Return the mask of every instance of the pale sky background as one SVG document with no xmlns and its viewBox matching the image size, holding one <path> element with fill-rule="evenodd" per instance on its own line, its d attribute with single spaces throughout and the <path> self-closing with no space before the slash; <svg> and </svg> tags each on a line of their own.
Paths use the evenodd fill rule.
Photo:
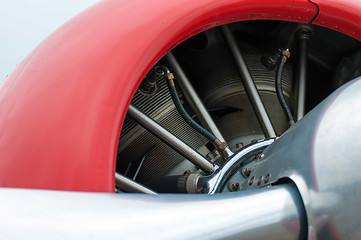
<svg viewBox="0 0 361 240">
<path fill-rule="evenodd" d="M 6 76 L 11 73 L 18 63 L 33 49 L 44 39 L 51 33 L 72 17 L 100 0 L 0 0 L 0 87 Z"/>
</svg>

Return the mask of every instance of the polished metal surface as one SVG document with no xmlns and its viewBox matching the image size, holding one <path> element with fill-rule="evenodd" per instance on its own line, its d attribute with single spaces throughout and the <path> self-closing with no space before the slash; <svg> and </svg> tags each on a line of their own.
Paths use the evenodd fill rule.
<svg viewBox="0 0 361 240">
<path fill-rule="evenodd" d="M 217 138 L 223 142 L 225 142 L 224 138 L 218 129 L 212 118 L 203 104 L 197 93 L 194 89 L 188 78 L 185 73 L 182 69 L 177 60 L 170 51 L 165 57 L 165 59 L 170 66 L 170 68 L 174 73 L 176 82 L 178 83 L 182 90 L 182 92 L 196 114 L 198 118 L 202 125 L 213 133 Z"/>
<path fill-rule="evenodd" d="M 227 181 L 231 174 L 233 174 L 235 170 L 239 170 L 239 165 L 249 158 L 261 153 L 264 149 L 274 142 L 274 139 L 269 139 L 265 140 L 261 140 L 257 142 L 245 147 L 241 150 L 232 156 L 226 163 L 226 164 L 219 168 L 216 172 L 209 176 L 201 177 L 198 182 L 199 188 L 204 188 L 206 189 L 205 193 L 212 194 L 222 191 L 220 190 L 224 187 L 224 183 Z"/>
<path fill-rule="evenodd" d="M 124 176 L 118 173 L 115 173 L 115 185 L 121 189 L 128 192 L 133 192 L 151 194 L 158 194 L 148 188 L 147 188 Z"/>
<path fill-rule="evenodd" d="M 298 55 L 299 55 L 298 59 L 298 63 L 296 68 L 297 70 L 296 76 L 297 76 L 296 82 L 297 86 L 297 95 L 296 120 L 298 121 L 304 116 L 305 112 L 306 90 L 307 65 L 308 42 L 308 40 L 303 38 L 298 41 Z"/>
<path fill-rule="evenodd" d="M 258 159 L 250 176 L 259 179 L 268 175 L 271 183 L 283 178 L 291 179 L 298 187 L 306 209 L 309 227 L 307 236 L 311 239 L 328 239 L 331 235 L 336 239 L 354 239 L 361 236 L 361 176 L 360 172 L 361 166 L 361 153 L 360 149 L 361 143 L 361 77 L 348 83 L 336 91 L 310 112 L 263 152 L 264 156 Z M 248 182 L 244 184 L 243 189 L 254 189 L 268 185 L 263 182 L 259 185 Z"/>
<path fill-rule="evenodd" d="M 301 199 L 297 190 L 293 185 L 285 185 L 253 191 L 214 195 L 215 196 L 187 194 L 160 195 L 97 193 L 18 189 L 0 189 L 0 227 L 1 239 L 50 239 L 54 240 L 63 239 L 193 239 L 298 239 L 305 224 L 305 218 Z"/>
<path fill-rule="evenodd" d="M 221 153 L 222 157 L 225 159 L 227 159 L 233 156 L 234 154 L 234 152 L 227 146 Z"/>
<path fill-rule="evenodd" d="M 153 120 L 138 110 L 138 109 L 131 105 L 129 105 L 128 112 L 129 115 L 142 126 L 159 138 L 172 148 L 194 164 L 207 173 L 212 173 L 217 167 L 210 162 L 197 152 L 175 136 Z"/>
<path fill-rule="evenodd" d="M 241 76 L 242 81 L 248 96 L 251 102 L 260 124 L 263 132 L 266 138 L 271 138 L 276 137 L 276 134 L 267 112 L 253 80 L 251 76 L 241 53 L 238 47 L 235 39 L 228 26 L 224 24 L 221 28 L 236 63 L 236 65 Z"/>
</svg>

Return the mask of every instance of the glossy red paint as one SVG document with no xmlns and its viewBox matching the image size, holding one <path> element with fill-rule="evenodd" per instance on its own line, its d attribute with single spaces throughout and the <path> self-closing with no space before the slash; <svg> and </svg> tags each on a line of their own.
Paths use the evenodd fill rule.
<svg viewBox="0 0 361 240">
<path fill-rule="evenodd" d="M 317 13 L 314 5 L 305 0 L 196 0 L 153 0 L 134 0 L 130 1 L 108 0 L 99 3 L 70 20 L 38 46 L 16 69 L 5 81 L 0 91 L 0 159 L 0 186 L 66 190 L 114 192 L 114 175 L 116 151 L 120 129 L 132 96 L 140 81 L 154 64 L 168 51 L 184 40 L 199 32 L 221 24 L 243 20 L 265 19 L 307 22 Z"/>
<path fill-rule="evenodd" d="M 357 0 L 346 0 L 342 1 L 332 0 L 311 0 L 318 5 L 319 9 L 319 13 L 317 17 L 313 22 L 313 24 L 321 26 L 335 30 L 350 36 L 356 39 L 361 41 L 361 14 L 360 16 L 361 8 L 361 1 Z"/>
<path fill-rule="evenodd" d="M 291 6 L 290 14 L 287 17 L 289 21 L 297 22 L 308 23 L 316 16 L 318 9 L 317 5 L 308 1 L 298 0 L 294 0 Z"/>
</svg>

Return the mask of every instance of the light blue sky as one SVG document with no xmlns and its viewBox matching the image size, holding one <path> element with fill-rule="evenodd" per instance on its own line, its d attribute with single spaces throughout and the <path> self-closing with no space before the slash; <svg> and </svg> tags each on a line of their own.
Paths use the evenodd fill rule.
<svg viewBox="0 0 361 240">
<path fill-rule="evenodd" d="M 98 0 L 39 0 L 0 0 L 0 83 L 2 83 L 6 76 L 11 73 L 18 63 L 45 38 L 70 18 L 91 5 L 100 1 Z"/>
</svg>

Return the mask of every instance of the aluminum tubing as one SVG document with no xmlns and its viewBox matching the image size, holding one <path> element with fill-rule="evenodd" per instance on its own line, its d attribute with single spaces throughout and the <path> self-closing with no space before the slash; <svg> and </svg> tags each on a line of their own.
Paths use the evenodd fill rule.
<svg viewBox="0 0 361 240">
<path fill-rule="evenodd" d="M 259 94 L 256 86 L 249 72 L 243 57 L 238 47 L 235 39 L 228 26 L 224 24 L 221 28 L 228 44 L 235 61 L 236 65 L 241 76 L 242 81 L 253 108 L 260 124 L 262 130 L 266 138 L 271 138 L 276 137 L 276 134 L 270 119 L 261 98 Z"/>
<path fill-rule="evenodd" d="M 160 125 L 150 118 L 144 114 L 135 107 L 129 104 L 128 114 L 137 122 L 165 143 L 183 156 L 201 169 L 207 173 L 211 173 L 215 171 L 217 167 L 210 162 L 197 152 Z"/>
<path fill-rule="evenodd" d="M 128 192 L 133 192 L 151 194 L 157 194 L 157 193 L 149 189 L 126 177 L 119 174 L 120 173 L 115 173 L 115 185 Z"/>
<path fill-rule="evenodd" d="M 305 112 L 306 90 L 307 60 L 308 44 L 308 40 L 306 39 L 300 39 L 298 42 L 298 48 L 299 54 L 297 70 L 297 105 L 296 120 L 298 121 L 304 116 Z"/>
</svg>

